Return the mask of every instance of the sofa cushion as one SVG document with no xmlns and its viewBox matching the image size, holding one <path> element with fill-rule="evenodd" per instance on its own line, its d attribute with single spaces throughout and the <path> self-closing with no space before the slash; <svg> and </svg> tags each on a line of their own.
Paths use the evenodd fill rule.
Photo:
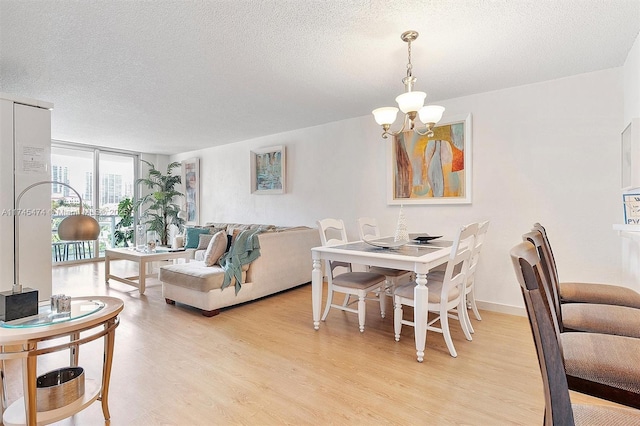
<svg viewBox="0 0 640 426">
<path fill-rule="evenodd" d="M 208 234 L 210 229 L 206 228 L 187 227 L 185 231 L 185 248 L 192 248 L 194 249 L 198 247 L 199 239 L 199 234 Z"/>
<path fill-rule="evenodd" d="M 227 236 L 224 231 L 220 231 L 213 235 L 209 243 L 204 255 L 204 261 L 205 265 L 209 267 L 214 265 L 224 253 L 226 249 L 227 243 Z"/>
<path fill-rule="evenodd" d="M 196 261 L 192 261 L 188 263 L 162 266 L 159 273 L 159 278 L 162 282 L 202 292 L 208 292 L 208 291 L 221 288 L 224 278 L 224 272 L 223 268 L 217 265 L 209 267 L 202 262 Z M 243 281 L 246 280 L 246 272 L 248 265 L 242 268 L 242 275 Z M 233 277 L 231 286 L 235 286 L 235 279 Z"/>
<path fill-rule="evenodd" d="M 210 242 L 213 238 L 215 234 L 206 233 L 208 234 L 201 234 L 197 237 L 199 237 L 198 247 L 197 245 L 196 250 L 206 250 L 208 247 Z"/>
</svg>

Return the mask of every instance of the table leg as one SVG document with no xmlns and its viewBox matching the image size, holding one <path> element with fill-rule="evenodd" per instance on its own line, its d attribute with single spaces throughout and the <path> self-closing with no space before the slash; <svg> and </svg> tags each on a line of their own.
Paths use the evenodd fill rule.
<svg viewBox="0 0 640 426">
<path fill-rule="evenodd" d="M 115 328 L 114 328 L 104 336 L 104 358 L 102 379 L 101 400 L 103 413 L 105 420 L 110 420 L 110 415 L 108 407 L 108 396 L 110 379 L 115 339 Z M 116 320 L 112 319 L 104 326 L 108 328 L 112 327 Z"/>
<path fill-rule="evenodd" d="M 108 285 L 110 273 L 110 256 L 107 254 L 105 254 L 105 283 L 107 283 Z"/>
<path fill-rule="evenodd" d="M 77 345 L 71 345 L 70 348 L 70 367 L 74 367 L 78 366 L 79 354 L 79 346 Z M 71 341 L 74 341 L 79 340 L 81 334 L 77 333 L 72 333 L 70 336 Z"/>
<path fill-rule="evenodd" d="M 321 266 L 321 260 L 313 258 L 312 281 L 312 306 L 314 329 L 318 330 L 320 322 L 320 314 L 322 298 L 323 276 Z"/>
<path fill-rule="evenodd" d="M 141 258 L 139 262 L 139 291 L 140 295 L 144 294 L 145 290 L 145 286 L 147 270 L 147 262 L 146 262 Z"/>
<path fill-rule="evenodd" d="M 26 423 L 29 426 L 36 426 L 37 422 L 36 382 L 37 356 L 30 353 L 23 360 L 23 383 L 25 407 Z M 35 350 L 35 344 L 27 344 L 24 349 L 30 352 Z"/>
<path fill-rule="evenodd" d="M 414 326 L 416 350 L 417 358 L 418 362 L 423 362 L 424 358 L 424 353 L 426 341 L 428 306 L 428 292 L 426 273 L 418 273 L 416 280 L 417 284 L 414 289 L 414 300 L 415 304 L 414 311 Z"/>
</svg>

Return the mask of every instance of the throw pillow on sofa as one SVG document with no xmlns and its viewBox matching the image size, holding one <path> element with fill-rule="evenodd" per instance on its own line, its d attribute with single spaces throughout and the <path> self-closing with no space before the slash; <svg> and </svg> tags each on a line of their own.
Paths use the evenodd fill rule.
<svg viewBox="0 0 640 426">
<path fill-rule="evenodd" d="M 226 232 L 220 231 L 212 236 L 204 255 L 204 260 L 205 266 L 213 266 L 225 252 L 227 244 L 227 237 Z"/>
<path fill-rule="evenodd" d="M 209 228 L 201 228 L 187 227 L 185 231 L 185 248 L 188 249 L 190 248 L 195 249 L 198 247 L 199 241 L 199 234 L 209 234 Z"/>
<path fill-rule="evenodd" d="M 212 238 L 214 237 L 215 233 L 213 234 L 201 234 L 198 236 L 199 238 L 198 246 L 197 246 L 196 250 L 206 250 Z"/>
</svg>

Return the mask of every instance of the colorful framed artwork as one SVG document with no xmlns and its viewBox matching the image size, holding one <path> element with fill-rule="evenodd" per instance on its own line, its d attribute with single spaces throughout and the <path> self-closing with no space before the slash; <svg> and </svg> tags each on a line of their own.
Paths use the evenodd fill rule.
<svg viewBox="0 0 640 426">
<path fill-rule="evenodd" d="M 640 194 L 623 194 L 624 214 L 624 223 L 628 225 L 640 225 Z"/>
<path fill-rule="evenodd" d="M 261 194 L 281 194 L 286 192 L 286 156 L 285 147 L 281 145 L 251 151 L 251 189 L 252 193 Z"/>
<path fill-rule="evenodd" d="M 471 159 L 472 143 L 471 114 L 452 116 L 442 120 L 434 129 L 434 137 L 421 136 L 413 131 L 403 132 L 393 138 L 388 156 L 388 204 L 402 205 L 415 204 L 471 204 Z"/>
<path fill-rule="evenodd" d="M 184 208 L 186 213 L 185 223 L 189 225 L 197 225 L 199 221 L 200 190 L 199 185 L 200 181 L 199 172 L 199 158 L 192 158 L 182 162 L 182 174 L 181 178 L 183 183 L 184 188 L 185 204 Z"/>
</svg>

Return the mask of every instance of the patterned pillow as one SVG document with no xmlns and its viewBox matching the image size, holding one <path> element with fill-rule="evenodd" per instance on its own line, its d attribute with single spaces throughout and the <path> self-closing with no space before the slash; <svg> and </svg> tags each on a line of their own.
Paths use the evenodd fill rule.
<svg viewBox="0 0 640 426">
<path fill-rule="evenodd" d="M 213 234 L 200 234 L 199 237 L 198 235 L 199 239 L 198 245 L 196 249 L 199 250 L 206 250 L 208 247 L 209 243 L 213 237 L 215 235 Z"/>
<path fill-rule="evenodd" d="M 209 234 L 209 228 L 201 228 L 187 227 L 185 231 L 185 249 L 193 248 L 194 249 L 198 247 L 199 241 L 199 234 Z"/>
<path fill-rule="evenodd" d="M 219 259 L 224 253 L 227 245 L 227 237 L 226 232 L 220 231 L 212 236 L 204 255 L 204 260 L 205 266 L 213 266 Z"/>
</svg>

